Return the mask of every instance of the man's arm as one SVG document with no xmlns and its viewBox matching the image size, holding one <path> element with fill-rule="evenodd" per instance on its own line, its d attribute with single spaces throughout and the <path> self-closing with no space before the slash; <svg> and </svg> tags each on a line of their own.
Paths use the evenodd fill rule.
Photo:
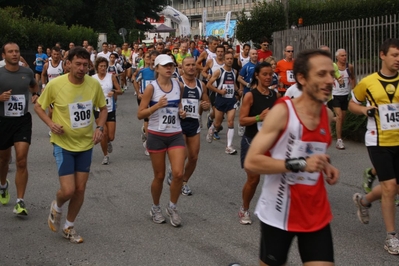
<svg viewBox="0 0 399 266">
<path fill-rule="evenodd" d="M 44 64 L 41 76 L 42 85 L 42 89 L 44 89 L 47 82 L 47 74 L 48 66 L 49 62 L 48 62 Z"/>
<path fill-rule="evenodd" d="M 205 67 L 202 68 L 202 72 L 201 73 L 204 78 L 204 79 L 208 79 L 210 78 L 210 74 L 208 73 L 212 66 L 210 65 L 213 64 L 213 60 L 211 59 L 207 61 Z"/>
<path fill-rule="evenodd" d="M 206 60 L 207 56 L 207 52 L 205 51 L 203 51 L 198 58 L 196 62 L 196 68 L 200 71 L 204 70 L 203 69 L 203 65 L 202 64 L 203 60 Z"/>
<path fill-rule="evenodd" d="M 215 71 L 212 76 L 209 80 L 207 84 L 207 88 L 213 91 L 213 92 L 218 93 L 224 95 L 226 92 L 226 90 L 220 90 L 214 86 L 213 85 L 214 82 L 219 78 L 220 74 L 220 70 L 219 69 Z"/>
</svg>

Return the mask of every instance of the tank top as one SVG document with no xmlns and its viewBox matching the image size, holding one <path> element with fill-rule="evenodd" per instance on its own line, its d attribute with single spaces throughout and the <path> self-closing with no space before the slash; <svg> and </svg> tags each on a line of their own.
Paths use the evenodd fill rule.
<svg viewBox="0 0 399 266">
<path fill-rule="evenodd" d="M 272 108 L 277 99 L 277 94 L 274 90 L 270 89 L 269 91 L 269 95 L 264 95 L 257 90 L 259 89 L 253 89 L 248 93 L 252 93 L 253 101 L 252 105 L 250 108 L 248 116 L 251 117 L 258 115 L 264 110 L 268 108 Z M 261 121 L 254 124 L 245 127 L 245 131 L 244 135 L 250 138 L 254 138 L 258 131 L 262 127 L 263 121 Z"/>
<path fill-rule="evenodd" d="M 199 119 L 199 110 L 200 102 L 202 98 L 202 94 L 203 90 L 200 80 L 196 79 L 196 86 L 194 87 L 189 87 L 185 82 L 183 77 L 180 77 L 178 80 L 184 84 L 184 89 L 182 99 L 182 105 L 185 112 L 186 110 L 186 116 L 185 120 Z"/>
<path fill-rule="evenodd" d="M 180 78 L 180 76 L 179 72 L 178 67 L 175 67 L 175 69 L 173 73 L 172 72 L 172 77 L 175 78 Z"/>
<path fill-rule="evenodd" d="M 212 76 L 215 71 L 220 69 L 224 67 L 224 63 L 220 64 L 219 65 L 216 59 L 217 58 L 212 58 L 213 62 L 212 66 L 209 70 L 209 74 Z M 216 80 L 213 84 L 213 86 L 217 87 L 217 83 Z"/>
<path fill-rule="evenodd" d="M 231 100 L 235 102 L 237 100 L 234 98 L 235 90 L 235 86 L 236 76 L 233 70 L 227 72 L 224 68 L 220 68 L 220 75 L 218 79 L 216 81 L 218 90 L 224 89 L 228 92 L 227 93 L 223 95 L 219 94 L 220 93 L 216 94 L 216 97 L 219 97 Z"/>
<path fill-rule="evenodd" d="M 116 65 L 109 65 L 107 69 L 108 74 L 109 73 L 118 75 L 119 73 L 117 68 Z"/>
<path fill-rule="evenodd" d="M 210 59 L 212 59 L 216 58 L 216 53 L 212 52 L 208 49 L 204 50 L 207 52 L 207 56 L 206 61 Z"/>
<path fill-rule="evenodd" d="M 114 97 L 111 96 L 111 97 L 108 96 L 109 92 L 111 92 L 113 88 L 112 74 L 111 73 L 107 73 L 103 79 L 98 78 L 98 74 L 93 75 L 92 77 L 97 80 L 98 80 L 100 84 L 104 94 L 107 108 L 108 112 L 116 111 L 115 110 L 115 106 Z"/>
<path fill-rule="evenodd" d="M 273 174 L 265 175 L 261 194 L 256 207 L 255 213 L 263 223 L 286 231 L 297 232 L 313 232 L 324 228 L 332 220 L 332 215 L 324 183 L 323 173 L 298 172 L 298 173 L 289 172 L 287 173 Z M 313 130 L 309 130 L 301 122 L 291 101 L 287 96 L 277 101 L 277 104 L 286 104 L 288 111 L 288 120 L 285 128 L 273 146 L 267 153 L 272 158 L 283 160 L 287 158 L 307 157 L 313 154 L 324 154 L 331 142 L 331 136 L 329 128 L 329 121 L 327 111 L 327 107 L 323 105 L 319 125 Z"/>
<path fill-rule="evenodd" d="M 351 90 L 350 87 L 350 78 L 348 70 L 348 68 L 344 69 L 346 70 L 340 70 L 338 69 L 339 74 L 343 77 L 343 84 L 341 84 L 336 80 L 335 80 L 332 93 L 334 95 L 340 96 L 344 96 L 349 94 Z"/>
<path fill-rule="evenodd" d="M 241 65 L 242 67 L 250 61 L 250 59 L 249 54 L 246 58 L 244 57 L 243 57 L 241 52 L 240 51 L 239 58 L 241 62 Z"/>
<path fill-rule="evenodd" d="M 63 74 L 63 62 L 61 59 L 57 66 L 54 67 L 52 63 L 54 62 L 50 61 L 49 62 L 47 72 L 48 81 L 49 81 Z"/>
<path fill-rule="evenodd" d="M 138 76 L 137 81 L 138 83 L 141 79 L 140 93 L 143 94 L 146 87 L 149 84 L 153 81 L 155 80 L 155 71 L 149 67 L 148 67 L 140 70 Z"/>
<path fill-rule="evenodd" d="M 178 133 L 182 131 L 180 123 L 179 110 L 180 99 L 181 93 L 180 86 L 177 80 L 171 79 L 172 84 L 172 88 L 170 92 L 166 92 L 161 89 L 156 79 L 150 83 L 154 88 L 153 94 L 149 105 L 150 107 L 158 103 L 159 99 L 163 96 L 166 95 L 168 101 L 168 105 L 162 108 L 156 110 L 149 118 L 148 129 L 150 133 L 161 135 L 165 133 Z"/>
</svg>

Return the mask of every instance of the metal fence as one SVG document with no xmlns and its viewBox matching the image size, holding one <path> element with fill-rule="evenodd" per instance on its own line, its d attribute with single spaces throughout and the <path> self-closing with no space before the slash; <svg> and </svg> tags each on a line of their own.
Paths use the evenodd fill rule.
<svg viewBox="0 0 399 266">
<path fill-rule="evenodd" d="M 291 29 L 273 33 L 273 50 L 274 56 L 278 59 L 282 59 L 284 48 L 288 45 L 292 45 L 296 53 L 304 49 L 317 48 L 322 45 L 329 45 L 335 61 L 335 51 L 341 48 L 347 50 L 348 62 L 354 65 L 355 69 L 355 73 L 358 80 L 374 72 L 378 71 L 380 67 L 378 50 L 381 44 L 385 39 L 392 38 L 399 38 L 399 14 L 386 16 L 369 18 L 323 24 L 296 28 L 295 26 Z"/>
</svg>

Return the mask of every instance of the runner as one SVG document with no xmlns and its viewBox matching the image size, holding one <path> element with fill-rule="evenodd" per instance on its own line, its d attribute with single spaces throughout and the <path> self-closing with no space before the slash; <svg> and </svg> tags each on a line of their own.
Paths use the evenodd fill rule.
<svg viewBox="0 0 399 266">
<path fill-rule="evenodd" d="M 365 137 L 365 142 L 369 155 L 371 161 L 376 170 L 380 184 L 374 187 L 368 194 L 364 196 L 359 193 L 354 193 L 353 200 L 357 208 L 357 215 L 360 221 L 365 224 L 369 223 L 369 210 L 372 202 L 381 199 L 381 205 L 382 215 L 384 220 L 386 233 L 384 248 L 388 253 L 396 255 L 399 254 L 399 240 L 396 232 L 395 219 L 395 198 L 397 194 L 399 186 L 399 126 L 397 118 L 399 115 L 399 92 L 398 88 L 399 80 L 399 39 L 387 39 L 381 46 L 379 50 L 379 56 L 382 62 L 381 70 L 362 79 L 352 91 L 352 97 L 349 103 L 349 110 L 353 113 L 359 115 L 364 115 L 368 117 L 367 126 L 367 131 Z M 361 105 L 366 101 L 366 106 Z"/>
<path fill-rule="evenodd" d="M 244 168 L 244 159 L 253 139 L 262 126 L 263 121 L 277 99 L 278 95 L 273 89 L 269 89 L 272 79 L 274 73 L 270 64 L 266 62 L 263 62 L 254 66 L 254 70 L 249 87 L 256 87 L 244 95 L 243 103 L 240 109 L 239 120 L 241 125 L 245 126 L 245 131 L 241 141 L 241 167 Z M 247 171 L 247 180 L 242 191 L 242 197 L 243 203 L 238 214 L 240 220 L 238 221 L 243 225 L 252 223 L 249 210 L 250 203 L 255 193 L 258 184 L 260 180 L 260 175 Z M 251 49 L 251 60 L 254 59 Z M 253 50 L 256 57 L 257 58 L 256 50 Z"/>
<path fill-rule="evenodd" d="M 236 78 L 237 74 L 235 70 L 232 69 L 233 59 L 233 54 L 227 51 L 224 56 L 224 61 L 225 65 L 220 69 L 215 71 L 207 84 L 207 88 L 216 93 L 215 106 L 215 119 L 208 131 L 206 139 L 208 143 L 212 142 L 214 134 L 219 128 L 223 119 L 224 114 L 227 114 L 228 125 L 227 138 L 227 146 L 224 153 L 232 155 L 237 153 L 237 152 L 232 145 L 234 134 L 234 129 L 235 107 L 236 101 L 235 94 L 243 92 L 238 90 L 236 83 Z M 216 86 L 213 84 L 216 80 Z"/>
<path fill-rule="evenodd" d="M 69 200 L 66 221 L 63 230 L 63 237 L 74 243 L 82 243 L 83 239 L 76 231 L 74 227 L 75 220 L 83 203 L 86 185 L 89 176 L 93 146 L 101 141 L 103 133 L 103 129 L 107 116 L 107 108 L 103 92 L 98 81 L 86 75 L 89 65 L 90 55 L 83 47 L 77 47 L 69 51 L 67 64 L 70 68 L 70 74 L 62 76 L 49 82 L 35 107 L 36 112 L 53 133 L 50 140 L 54 148 L 54 155 L 57 165 L 60 185 L 60 189 L 57 191 L 56 198 L 51 204 L 48 220 L 49 228 L 56 233 L 59 229 L 62 213 L 62 206 Z M 101 107 L 97 127 L 94 131 L 92 111 L 94 106 Z M 54 105 L 53 119 L 49 118 L 44 111 L 50 104 Z"/>
<path fill-rule="evenodd" d="M 156 57 L 159 55 L 158 51 L 151 51 L 153 52 L 146 53 L 146 58 L 145 59 L 149 60 L 148 63 L 151 64 L 147 67 L 139 70 L 137 77 L 135 79 L 133 84 L 137 94 L 137 102 L 139 106 L 140 106 L 143 95 L 145 90 L 150 83 L 155 80 L 155 74 L 154 65 Z M 145 155 L 149 156 L 149 153 L 147 149 L 147 142 L 146 144 L 148 129 L 148 118 L 144 117 L 144 123 L 141 131 L 141 138 L 143 142 L 143 146 L 145 149 Z M 147 56 L 148 56 L 150 57 L 148 59 Z"/>
<path fill-rule="evenodd" d="M 294 60 L 293 59 L 294 50 L 292 46 L 288 45 L 286 47 L 284 51 L 285 55 L 284 59 L 281 60 L 277 62 L 277 65 L 275 71 L 277 75 L 278 73 L 279 79 L 279 87 L 278 89 L 281 96 L 284 96 L 286 89 L 288 88 L 296 82 L 293 73 Z"/>
<path fill-rule="evenodd" d="M 165 161 L 167 152 L 171 165 L 173 179 L 170 186 L 170 201 L 166 209 L 166 212 L 170 219 L 170 223 L 176 227 L 181 225 L 181 219 L 176 206 L 182 187 L 185 156 L 185 145 L 180 124 L 180 117 L 184 119 L 186 114 L 182 108 L 181 99 L 184 86 L 172 78 L 173 69 L 174 63 L 168 55 L 158 55 L 155 61 L 156 80 L 147 85 L 144 92 L 137 115 L 139 119 L 149 118 L 147 147 L 150 154 L 154 173 L 154 177 L 151 187 L 151 192 L 153 201 L 153 205 L 150 212 L 154 223 L 163 223 L 165 220 L 160 207 L 160 198 L 162 191 L 163 183 L 165 176 Z"/>
<path fill-rule="evenodd" d="M 43 65 L 47 62 L 48 58 L 46 54 L 44 53 L 43 52 L 43 46 L 41 45 L 39 45 L 37 51 L 39 52 L 37 53 L 36 54 L 36 58 L 34 62 L 33 63 L 35 66 L 35 75 L 36 83 L 40 84 L 39 83 L 43 69 Z"/>
<path fill-rule="evenodd" d="M 241 68 L 245 66 L 250 60 L 250 45 L 246 43 L 243 45 L 243 49 L 242 52 L 239 52 L 238 55 L 236 55 L 239 60 L 238 59 L 238 64 L 239 64 Z M 255 51 L 256 53 L 256 50 Z"/>
<path fill-rule="evenodd" d="M 97 74 L 91 76 L 95 79 L 98 80 L 102 88 L 103 93 L 105 98 L 108 115 L 105 123 L 103 127 L 103 136 L 101 142 L 101 146 L 104 157 L 102 161 L 102 165 L 108 165 L 110 161 L 109 154 L 113 152 L 112 142 L 115 138 L 116 124 L 116 115 L 115 96 L 123 94 L 123 93 L 117 80 L 116 76 L 111 73 L 108 73 L 107 70 L 109 69 L 108 62 L 105 57 L 99 57 L 95 63 L 95 67 Z M 96 124 L 100 124 L 99 117 L 99 109 L 95 108 L 94 115 L 96 120 Z M 111 54 L 110 59 L 110 63 L 113 57 Z"/>
<path fill-rule="evenodd" d="M 196 78 L 196 69 L 195 58 L 191 57 L 186 57 L 182 62 L 182 69 L 185 74 L 178 79 L 184 86 L 184 90 L 182 98 L 182 103 L 183 109 L 186 113 L 186 118 L 181 121 L 181 126 L 187 149 L 186 150 L 186 162 L 183 177 L 183 185 L 181 191 L 182 195 L 188 196 L 192 195 L 192 191 L 188 185 L 188 181 L 192 175 L 196 167 L 198 156 L 200 149 L 200 135 L 201 129 L 199 123 L 199 105 L 205 110 L 209 109 L 210 105 L 206 87 L 200 80 Z M 168 184 L 170 185 L 172 178 L 172 174 L 169 168 L 167 179 Z"/>
<path fill-rule="evenodd" d="M 15 181 L 17 198 L 13 212 L 18 215 L 29 215 L 24 200 L 28 179 L 27 159 L 32 133 L 32 118 L 28 110 L 29 99 L 34 104 L 38 97 L 39 88 L 35 80 L 33 70 L 19 65 L 20 57 L 20 51 L 19 46 L 15 43 L 10 42 L 3 45 L 1 51 L 3 57 L 6 63 L 4 67 L 0 68 L 0 166 L 0 201 L 3 205 L 7 205 L 10 199 L 9 188 L 9 181 L 7 178 L 9 164 L 11 157 L 11 147 L 14 146 L 16 157 L 16 168 Z"/>
<path fill-rule="evenodd" d="M 334 265 L 333 244 L 330 226 L 332 215 L 324 183 L 324 173 L 328 184 L 333 185 L 338 181 L 339 171 L 329 163 L 329 156 L 325 154 L 328 146 L 331 142 L 331 138 L 329 122 L 333 117 L 328 115 L 327 108 L 324 104 L 330 96 L 334 80 L 334 71 L 330 53 L 320 50 L 304 50 L 298 56 L 294 65 L 294 74 L 300 88 L 303 92 L 302 96 L 292 100 L 286 97 L 275 105 L 266 116 L 262 127 L 253 140 L 247 154 L 244 164 L 245 169 L 250 172 L 265 175 L 262 190 L 255 212 L 261 223 L 260 265 L 285 265 L 293 237 L 297 237 L 300 256 L 304 265 Z"/>
</svg>

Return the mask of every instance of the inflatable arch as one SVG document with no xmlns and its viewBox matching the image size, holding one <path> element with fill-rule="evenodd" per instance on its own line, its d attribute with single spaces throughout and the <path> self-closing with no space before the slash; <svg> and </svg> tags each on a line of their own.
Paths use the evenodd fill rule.
<svg viewBox="0 0 399 266">
<path fill-rule="evenodd" d="M 191 34 L 190 27 L 190 23 L 187 16 L 184 15 L 184 14 L 170 6 L 166 6 L 159 14 L 163 15 L 168 18 L 175 23 L 179 25 L 179 31 L 180 35 L 186 36 L 190 36 Z"/>
</svg>

